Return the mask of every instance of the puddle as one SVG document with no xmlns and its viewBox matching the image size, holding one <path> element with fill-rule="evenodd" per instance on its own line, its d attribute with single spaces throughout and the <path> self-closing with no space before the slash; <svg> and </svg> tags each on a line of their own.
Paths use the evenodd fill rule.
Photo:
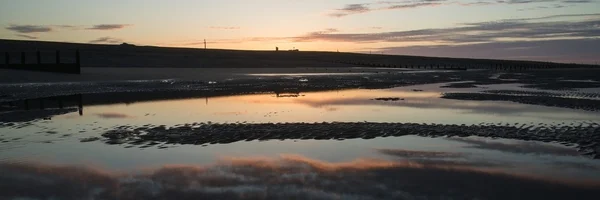
<svg viewBox="0 0 600 200">
<path fill-rule="evenodd" d="M 379 90 L 348 90 L 321 92 L 265 94 L 199 98 L 144 102 L 121 103 L 106 105 L 97 105 L 85 106 L 85 95 L 82 117 L 77 112 L 55 117 L 52 122 L 63 124 L 85 124 L 100 120 L 100 116 L 108 114 L 127 115 L 116 120 L 105 120 L 101 122 L 109 125 L 126 124 L 150 124 L 173 125 L 186 123 L 201 122 L 231 123 L 238 122 L 256 123 L 273 122 L 360 122 L 364 121 L 378 122 L 426 123 L 449 124 L 511 123 L 555 124 L 562 123 L 578 123 L 586 121 L 600 121 L 600 116 L 595 112 L 578 111 L 564 108 L 556 108 L 495 101 L 470 101 L 445 99 L 439 98 L 442 92 L 468 92 L 482 90 L 477 88 L 458 89 L 444 88 L 439 88 L 440 84 L 426 85 Z M 398 98 L 398 101 L 381 101 L 376 98 Z M 503 87 L 486 86 L 490 88 L 501 88 Z"/>
</svg>

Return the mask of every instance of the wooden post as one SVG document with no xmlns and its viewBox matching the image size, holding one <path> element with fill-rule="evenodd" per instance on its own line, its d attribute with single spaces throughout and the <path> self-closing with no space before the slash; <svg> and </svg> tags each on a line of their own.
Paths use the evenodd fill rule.
<svg viewBox="0 0 600 200">
<path fill-rule="evenodd" d="M 63 99 L 65 98 L 59 98 L 58 101 L 58 105 L 60 109 L 63 109 L 64 108 Z"/>
<path fill-rule="evenodd" d="M 26 60 L 26 56 L 25 52 L 21 52 L 21 64 L 25 64 Z"/>
<path fill-rule="evenodd" d="M 41 55 L 40 51 L 37 51 L 36 54 L 37 60 L 37 64 L 41 64 Z"/>
<path fill-rule="evenodd" d="M 79 115 L 82 116 L 83 114 L 83 101 L 82 96 L 80 93 L 78 96 L 78 107 Z"/>
<path fill-rule="evenodd" d="M 56 64 L 60 64 L 61 63 L 60 58 L 60 52 L 58 49 L 56 52 Z"/>
</svg>

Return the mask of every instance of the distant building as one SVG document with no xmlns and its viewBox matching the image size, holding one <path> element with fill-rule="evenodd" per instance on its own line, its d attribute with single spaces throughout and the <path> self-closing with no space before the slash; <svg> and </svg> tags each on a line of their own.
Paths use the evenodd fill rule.
<svg viewBox="0 0 600 200">
<path fill-rule="evenodd" d="M 135 46 L 135 45 L 127 43 L 123 42 L 125 43 L 120 44 L 120 46 Z"/>
<path fill-rule="evenodd" d="M 279 49 L 280 48 L 276 47 L 276 51 L 279 51 Z"/>
</svg>

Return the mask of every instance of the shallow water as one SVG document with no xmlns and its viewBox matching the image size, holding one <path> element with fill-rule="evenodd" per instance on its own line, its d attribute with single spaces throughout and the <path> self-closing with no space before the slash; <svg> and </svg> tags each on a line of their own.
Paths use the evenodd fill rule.
<svg viewBox="0 0 600 200">
<path fill-rule="evenodd" d="M 473 124 L 557 126 L 585 126 L 600 121 L 599 113 L 578 110 L 528 105 L 506 102 L 489 102 L 440 99 L 442 92 L 471 92 L 515 86 L 511 85 L 489 85 L 484 88 L 457 89 L 440 87 L 443 83 L 377 90 L 350 90 L 270 94 L 260 94 L 214 97 L 189 97 L 147 101 L 142 98 L 125 100 L 103 101 L 82 96 L 80 112 L 75 109 L 67 113 L 27 122 L 18 121 L 0 128 L 0 170 L 16 170 L 24 175 L 63 176 L 60 166 L 92 169 L 89 176 L 101 174 L 142 174 L 146 172 L 176 169 L 178 173 L 190 173 L 190 169 L 204 169 L 201 177 L 212 176 L 217 180 L 233 176 L 243 176 L 255 181 L 244 181 L 230 187 L 216 186 L 217 191 L 243 194 L 263 188 L 267 182 L 287 182 L 286 178 L 300 176 L 308 183 L 309 177 L 319 174 L 322 181 L 358 181 L 350 178 L 355 175 L 367 177 L 384 169 L 400 174 L 406 169 L 437 173 L 440 169 L 468 173 L 474 177 L 484 174 L 487 178 L 508 177 L 512 180 L 560 183 L 575 188 L 600 187 L 600 161 L 581 156 L 575 148 L 555 143 L 474 137 L 459 138 L 447 137 L 432 138 L 416 136 L 388 137 L 370 139 L 326 140 L 291 140 L 243 141 L 226 144 L 196 145 L 160 145 L 142 148 L 125 144 L 108 145 L 100 141 L 80 142 L 82 138 L 99 137 L 102 133 L 120 126 L 164 125 L 168 127 L 189 123 L 204 122 L 221 123 L 312 122 L 396 122 L 400 123 Z M 276 178 L 266 179 L 239 171 L 251 170 L 260 175 L 283 170 Z M 353 174 L 331 179 L 331 173 L 344 173 L 351 168 Z M 14 177 L 0 175 L 0 181 L 11 181 Z M 332 192 L 342 198 L 351 191 Z M 398 98 L 397 101 L 376 100 L 376 98 Z M 417 179 L 424 180 L 431 177 L 407 177 L 407 180 Z M 369 177 L 355 183 L 368 185 Z M 27 169 L 51 169 L 46 173 Z M 385 181 L 381 180 L 381 184 L 390 187 Z M 153 184 L 161 185 L 159 181 L 153 180 Z M 409 195 L 421 189 L 413 189 Z"/>
<path fill-rule="evenodd" d="M 579 111 L 571 109 L 519 104 L 508 102 L 496 102 L 453 100 L 439 98 L 442 92 L 472 92 L 482 90 L 478 88 L 470 89 L 457 89 L 439 88 L 442 84 L 425 85 L 378 90 L 347 90 L 319 92 L 272 94 L 261 94 L 197 98 L 144 102 L 122 103 L 118 104 L 83 106 L 84 114 L 80 117 L 77 112 L 55 117 L 52 122 L 75 124 L 83 124 L 96 122 L 109 125 L 128 124 L 151 124 L 172 125 L 208 121 L 220 123 L 246 122 L 250 123 L 277 122 L 360 122 L 364 121 L 378 122 L 426 123 L 449 124 L 478 124 L 485 123 L 504 124 L 525 123 L 540 124 L 566 124 L 599 121 L 600 117 L 596 112 Z M 376 98 L 400 98 L 396 101 L 375 100 Z M 505 87 L 501 86 L 488 85 L 485 89 Z"/>
</svg>

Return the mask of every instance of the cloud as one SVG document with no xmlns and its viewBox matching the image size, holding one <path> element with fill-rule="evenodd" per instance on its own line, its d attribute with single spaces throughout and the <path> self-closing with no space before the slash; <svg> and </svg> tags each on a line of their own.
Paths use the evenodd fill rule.
<svg viewBox="0 0 600 200">
<path fill-rule="evenodd" d="M 27 25 L 26 25 L 11 25 L 7 27 L 6 28 L 6 29 L 20 33 L 36 33 L 51 32 L 52 30 L 52 28 L 48 26 Z"/>
<path fill-rule="evenodd" d="M 567 39 L 565 40 L 529 41 L 497 42 L 476 44 L 452 45 L 411 46 L 388 47 L 377 49 L 380 51 L 384 51 L 389 54 L 451 57 L 474 58 L 489 58 L 515 60 L 525 60 L 548 61 L 567 63 L 588 63 L 593 64 L 599 62 L 600 52 L 600 39 Z"/>
<path fill-rule="evenodd" d="M 94 26 L 90 28 L 86 28 L 89 30 L 109 30 L 122 29 L 126 27 L 131 26 L 130 24 L 100 24 L 98 25 L 94 25 Z"/>
<path fill-rule="evenodd" d="M 406 0 L 402 1 L 380 1 L 372 3 L 354 4 L 347 4 L 342 8 L 336 9 L 326 15 L 333 17 L 344 17 L 350 15 L 358 14 L 376 11 L 419 8 L 445 5 L 475 6 L 482 6 L 503 4 L 506 5 L 521 5 L 526 4 L 549 3 L 554 3 L 555 5 L 551 7 L 545 6 L 540 6 L 530 9 L 549 8 L 558 8 L 565 7 L 565 4 L 572 4 L 595 3 L 591 0 L 488 0 L 466 1 L 431 0 Z M 523 8 L 518 9 L 522 10 Z"/>
<path fill-rule="evenodd" d="M 14 25 L 14 24 L 7 27 L 5 29 L 19 33 L 31 34 L 32 33 L 40 33 L 51 32 L 57 29 L 76 30 L 86 29 L 87 30 L 110 30 L 121 29 L 132 25 L 126 24 L 105 24 L 95 25 L 89 28 L 84 28 L 83 26 L 75 25 Z M 19 36 L 22 37 L 24 36 Z"/>
<path fill-rule="evenodd" d="M 100 44 L 100 43 L 105 44 L 118 44 L 123 42 L 123 40 L 117 38 L 107 37 L 102 37 L 97 39 L 89 41 L 89 43 L 93 43 Z"/>
<path fill-rule="evenodd" d="M 337 9 L 336 12 L 330 13 L 329 16 L 336 17 L 341 17 L 353 14 L 356 14 L 363 13 L 371 11 L 371 9 L 366 6 L 369 4 L 349 4 L 344 7 L 345 8 Z"/>
<path fill-rule="evenodd" d="M 442 5 L 438 2 L 446 1 L 444 0 L 423 0 L 419 1 L 392 2 L 386 1 L 372 3 L 358 4 L 348 4 L 344 7 L 339 9 L 334 10 L 334 11 L 329 13 L 328 16 L 335 17 L 342 17 L 355 14 L 365 13 L 373 11 L 386 10 L 405 9 L 431 6 Z M 377 6 L 374 8 L 369 8 L 373 5 Z"/>
<path fill-rule="evenodd" d="M 214 39 L 206 42 L 213 43 L 224 43 L 231 44 L 249 42 L 337 42 L 360 43 L 389 43 L 387 47 L 370 50 L 383 51 L 387 54 L 403 54 L 423 56 L 461 57 L 470 58 L 490 58 L 563 62 L 575 62 L 596 63 L 599 49 L 585 42 L 597 43 L 596 38 L 600 37 L 600 13 L 583 13 L 579 14 L 567 14 L 525 18 L 521 18 L 458 24 L 454 27 L 421 29 L 401 31 L 386 31 L 375 28 L 368 32 L 354 32 L 342 31 L 332 28 L 286 37 L 259 37 L 236 39 Z M 353 5 L 341 9 L 347 12 L 364 12 L 367 4 Z M 191 46 L 202 45 L 204 41 L 192 41 L 173 45 Z M 420 46 L 406 46 L 415 43 L 433 43 L 436 45 Z M 380 2 L 376 5 L 387 5 L 391 2 Z M 571 48 L 562 48 L 557 44 L 569 46 Z M 524 2 L 516 0 L 515 4 Z"/>
<path fill-rule="evenodd" d="M 83 28 L 83 26 L 77 25 L 53 25 L 51 26 L 57 28 L 61 29 L 76 30 L 84 29 Z"/>
<path fill-rule="evenodd" d="M 17 36 L 29 39 L 37 39 L 38 37 L 28 35 L 22 34 L 18 34 L 15 36 Z"/>
<path fill-rule="evenodd" d="M 312 32 L 289 39 L 295 42 L 312 42 L 317 41 L 363 43 L 396 43 L 398 47 L 387 47 L 373 50 L 383 51 L 389 54 L 402 54 L 407 55 L 455 57 L 512 59 L 564 62 L 580 62 L 593 63 L 598 62 L 597 58 L 600 54 L 600 48 L 591 44 L 597 44 L 600 36 L 600 13 L 585 14 L 555 15 L 530 18 L 508 19 L 504 20 L 459 24 L 455 27 L 445 28 L 421 29 L 402 31 L 389 31 L 365 33 L 325 32 Z M 413 43 L 420 42 L 437 43 L 437 45 L 403 47 L 402 43 Z"/>
<path fill-rule="evenodd" d="M 554 15 L 540 17 L 528 18 L 511 19 L 511 21 L 518 21 L 537 20 L 551 19 L 562 18 L 569 18 L 588 17 L 593 17 L 591 18 L 597 17 L 595 18 L 600 17 L 600 13 L 592 13 L 588 14 L 572 14 Z"/>
<path fill-rule="evenodd" d="M 421 29 L 405 31 L 384 32 L 372 33 L 335 33 L 313 32 L 293 38 L 295 42 L 327 41 L 338 42 L 433 42 L 455 44 L 481 42 L 495 42 L 507 38 L 514 40 L 523 39 L 548 39 L 574 37 L 600 37 L 600 19 L 596 19 L 581 21 L 546 21 L 542 22 L 534 21 L 544 18 L 533 18 L 529 19 L 519 19 L 498 21 L 471 23 L 465 23 L 457 27 L 433 29 Z M 545 17 L 546 19 L 566 17 L 571 17 L 564 14 L 564 16 L 551 16 Z"/>
<path fill-rule="evenodd" d="M 211 26 L 208 28 L 212 29 L 216 29 L 227 30 L 237 30 L 241 28 L 239 27 L 234 27 L 218 26 Z"/>
</svg>

